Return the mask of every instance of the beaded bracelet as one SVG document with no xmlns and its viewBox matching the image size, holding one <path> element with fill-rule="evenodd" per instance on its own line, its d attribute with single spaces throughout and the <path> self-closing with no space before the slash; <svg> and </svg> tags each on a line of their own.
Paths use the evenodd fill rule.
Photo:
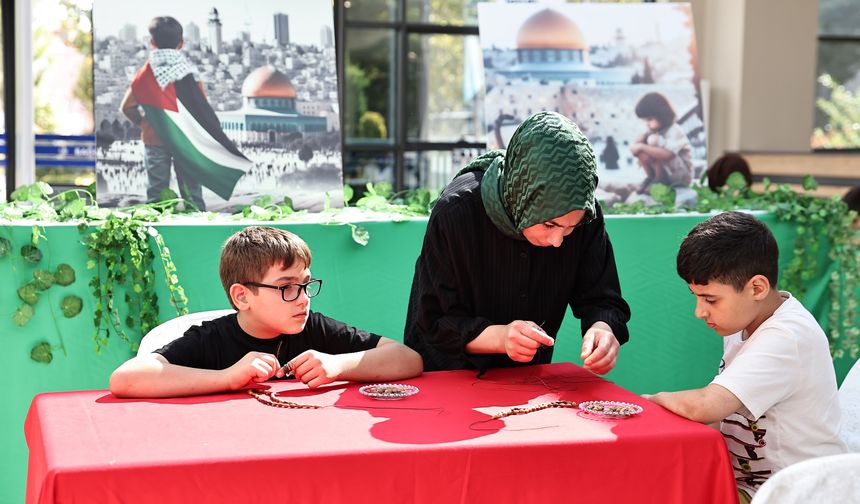
<svg viewBox="0 0 860 504">
<path fill-rule="evenodd" d="M 277 397 L 275 392 L 259 389 L 249 389 L 247 392 L 261 403 L 268 406 L 293 409 L 317 409 L 321 406 L 315 405 L 303 404 L 287 401 Z"/>
<path fill-rule="evenodd" d="M 509 410 L 498 413 L 490 417 L 493 419 L 498 419 L 510 416 L 526 414 L 544 409 L 553 408 L 574 408 L 578 407 L 576 402 L 564 400 L 558 400 L 553 402 L 543 403 L 528 407 L 514 407 Z"/>
</svg>

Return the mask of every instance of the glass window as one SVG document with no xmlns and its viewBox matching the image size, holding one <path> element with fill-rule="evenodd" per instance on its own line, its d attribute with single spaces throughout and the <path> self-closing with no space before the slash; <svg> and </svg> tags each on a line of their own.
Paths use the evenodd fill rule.
<svg viewBox="0 0 860 504">
<path fill-rule="evenodd" d="M 391 143 L 395 136 L 394 127 L 394 104 L 395 95 L 394 76 L 396 66 L 394 62 L 394 31 L 385 29 L 347 28 L 345 36 L 345 107 L 343 119 L 347 143 Z"/>
<path fill-rule="evenodd" d="M 819 29 L 816 102 L 815 111 L 815 123 L 811 143 L 812 147 L 818 149 L 860 149 L 860 0 L 819 0 Z"/>
<path fill-rule="evenodd" d="M 345 15 L 345 19 L 349 21 L 375 21 L 380 22 L 393 21 L 397 19 L 398 13 L 397 5 L 401 2 L 398 0 L 347 0 L 343 3 Z"/>
<path fill-rule="evenodd" d="M 441 190 L 448 184 L 456 173 L 484 151 L 484 149 L 467 148 L 463 149 L 405 152 L 405 177 L 404 184 L 405 188 L 415 188 L 422 187 L 430 189 Z"/>
<path fill-rule="evenodd" d="M 353 202 L 364 194 L 368 182 L 372 183 L 387 182 L 394 185 L 394 159 L 393 154 L 386 152 L 363 152 L 345 151 L 343 159 L 343 176 L 345 185 L 350 185 L 354 191 Z"/>
<path fill-rule="evenodd" d="M 856 0 L 819 0 L 819 30 L 820 34 L 828 35 L 855 36 L 860 37 L 860 3 Z"/>
<path fill-rule="evenodd" d="M 426 0 L 407 0 L 407 21 L 412 22 L 448 25 L 477 25 L 477 5 L 479 0 L 451 0 L 443 2 Z"/>
<path fill-rule="evenodd" d="M 411 34 L 409 38 L 407 77 L 407 130 L 409 139 L 413 141 L 428 141 L 446 142 L 467 141 L 472 142 L 483 141 L 484 93 L 484 83 L 481 50 L 477 36 L 435 34 L 431 35 Z"/>
<path fill-rule="evenodd" d="M 824 41 L 819 41 L 818 48 L 818 76 L 828 74 L 838 83 L 853 91 L 860 88 L 860 38 L 856 41 L 842 41 L 838 42 Z"/>
<path fill-rule="evenodd" d="M 91 0 L 32 0 L 33 46 L 33 91 L 36 179 L 57 185 L 86 186 L 95 181 L 95 141 L 93 135 L 93 108 Z"/>
</svg>

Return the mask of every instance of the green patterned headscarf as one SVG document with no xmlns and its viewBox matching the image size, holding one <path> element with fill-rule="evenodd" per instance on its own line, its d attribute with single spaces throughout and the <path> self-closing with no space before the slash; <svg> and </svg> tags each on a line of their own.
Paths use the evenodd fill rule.
<svg viewBox="0 0 860 504">
<path fill-rule="evenodd" d="M 515 131 L 506 150 L 494 150 L 481 155 L 460 171 L 457 175 L 475 171 L 484 171 L 481 187 L 483 203 L 488 215 L 497 228 L 507 236 L 523 240 L 522 231 L 526 228 L 581 209 L 586 211 L 586 219 L 594 216 L 594 195 L 598 180 L 594 152 L 588 140 L 575 124 L 562 115 L 552 112 L 539 112 L 526 119 Z"/>
</svg>

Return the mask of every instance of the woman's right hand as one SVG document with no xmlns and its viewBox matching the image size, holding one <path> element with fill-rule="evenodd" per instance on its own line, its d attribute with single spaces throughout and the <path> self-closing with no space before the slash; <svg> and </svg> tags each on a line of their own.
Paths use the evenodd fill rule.
<svg viewBox="0 0 860 504">
<path fill-rule="evenodd" d="M 505 329 L 502 335 L 505 352 L 512 360 L 519 362 L 530 362 L 533 358 L 538 349 L 542 346 L 553 346 L 555 340 L 545 333 L 538 324 L 529 321 L 516 320 L 502 327 Z"/>
</svg>

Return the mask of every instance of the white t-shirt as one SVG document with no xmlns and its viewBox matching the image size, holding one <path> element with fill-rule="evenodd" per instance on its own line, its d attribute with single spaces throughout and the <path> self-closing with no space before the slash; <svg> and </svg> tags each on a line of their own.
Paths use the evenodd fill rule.
<svg viewBox="0 0 860 504">
<path fill-rule="evenodd" d="M 846 453 L 846 447 L 838 436 L 840 419 L 835 373 L 827 339 L 814 317 L 788 292 L 779 292 L 784 301 L 770 318 L 766 320 L 744 341 L 742 332 L 724 338 L 724 353 L 719 373 L 712 382 L 728 389 L 743 403 L 743 407 L 722 421 L 720 429 L 728 445 L 738 486 L 752 495 L 765 480 L 778 470 L 797 462 L 814 457 Z"/>
</svg>

